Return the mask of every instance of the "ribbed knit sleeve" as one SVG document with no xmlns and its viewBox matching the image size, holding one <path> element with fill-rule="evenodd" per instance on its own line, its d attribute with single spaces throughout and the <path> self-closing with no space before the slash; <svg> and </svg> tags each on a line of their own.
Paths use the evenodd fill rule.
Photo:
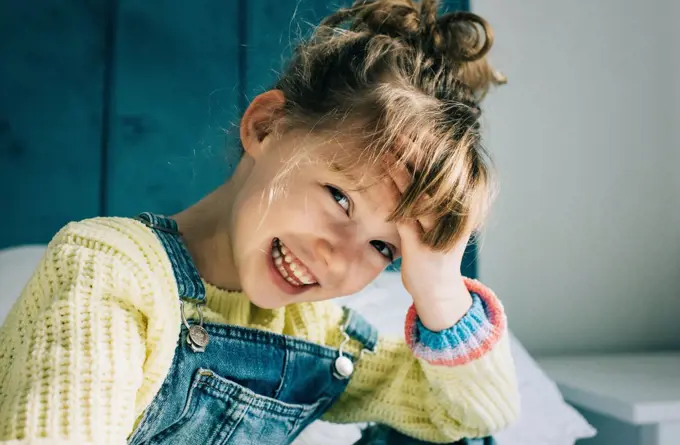
<svg viewBox="0 0 680 445">
<path fill-rule="evenodd" d="M 430 331 L 419 319 L 414 305 L 411 306 L 407 314 L 405 326 L 405 340 L 416 356 L 425 360 L 432 364 L 455 366 L 467 363 L 484 355 L 499 341 L 506 329 L 506 319 L 500 302 L 494 293 L 476 280 L 465 279 L 466 285 L 472 296 L 472 305 L 465 315 L 451 328 L 437 332 Z"/>
<path fill-rule="evenodd" d="M 326 415 L 326 420 L 343 423 L 350 422 L 374 422 L 387 425 L 411 437 L 434 443 L 452 443 L 464 438 L 485 437 L 504 429 L 517 418 L 519 410 L 519 396 L 503 308 L 493 293 L 477 281 L 467 280 L 466 284 L 473 295 L 473 305 L 465 316 L 452 328 L 439 332 L 429 331 L 419 322 L 414 307 L 409 312 L 406 322 L 406 340 L 381 338 L 375 354 L 364 354 L 357 364 L 356 370 L 345 393 Z"/>
<path fill-rule="evenodd" d="M 156 392 L 171 361 L 179 324 L 166 321 L 178 318 L 172 295 L 164 292 L 168 301 L 159 301 L 159 285 L 164 280 L 150 280 L 144 264 L 148 262 L 144 251 L 128 237 L 121 236 L 115 219 L 72 223 L 60 231 L 51 242 L 37 269 L 14 306 L 0 332 L 0 444 L 74 444 L 125 444 L 137 417 Z M 140 237 L 146 236 L 140 227 Z M 150 322 L 149 313 L 155 313 Z"/>
</svg>

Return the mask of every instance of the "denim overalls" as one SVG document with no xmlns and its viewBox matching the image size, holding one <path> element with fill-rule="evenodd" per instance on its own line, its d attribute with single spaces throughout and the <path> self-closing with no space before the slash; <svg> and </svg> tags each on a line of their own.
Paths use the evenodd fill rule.
<svg viewBox="0 0 680 445">
<path fill-rule="evenodd" d="M 227 444 L 250 445 L 289 444 L 307 426 L 322 415 L 345 389 L 351 377 L 351 363 L 357 359 L 345 352 L 291 337 L 250 328 L 185 319 L 183 305 L 197 304 L 198 314 L 205 301 L 205 288 L 178 231 L 176 221 L 144 212 L 136 218 L 154 230 L 165 249 L 171 262 L 182 306 L 182 326 L 179 341 L 169 373 L 152 403 L 148 406 L 135 430 L 127 441 L 131 445 L 222 445 Z M 373 351 L 378 343 L 377 330 L 356 312 L 345 308 L 344 332 L 347 342 L 351 338 L 363 345 L 365 351 Z M 386 442 L 377 438 L 364 443 L 404 444 L 423 443 L 403 437 L 398 440 Z"/>
</svg>

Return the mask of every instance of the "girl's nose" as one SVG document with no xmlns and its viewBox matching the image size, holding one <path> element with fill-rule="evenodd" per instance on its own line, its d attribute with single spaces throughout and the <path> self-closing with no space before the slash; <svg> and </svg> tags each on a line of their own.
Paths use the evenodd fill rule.
<svg viewBox="0 0 680 445">
<path fill-rule="evenodd" d="M 360 260 L 361 254 L 356 242 L 348 239 L 344 240 L 340 239 L 336 241 L 329 240 L 325 238 L 318 238 L 315 243 L 315 255 L 325 268 L 324 279 L 320 284 L 332 287 L 340 284 L 349 272 L 353 263 Z"/>
</svg>

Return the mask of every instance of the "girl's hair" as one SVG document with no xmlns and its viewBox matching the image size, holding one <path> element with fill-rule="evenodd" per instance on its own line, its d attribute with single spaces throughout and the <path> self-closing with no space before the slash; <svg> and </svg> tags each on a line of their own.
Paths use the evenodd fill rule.
<svg viewBox="0 0 680 445">
<path fill-rule="evenodd" d="M 414 178 L 390 218 L 397 221 L 428 215 L 438 218 L 435 227 L 423 235 L 423 241 L 436 250 L 449 250 L 466 232 L 479 228 L 494 193 L 490 161 L 480 142 L 480 101 L 492 85 L 504 83 L 506 79 L 491 68 L 485 57 L 493 43 L 492 30 L 485 20 L 472 13 L 458 11 L 438 16 L 439 0 L 359 0 L 347 9 L 341 9 L 323 20 L 310 39 L 298 45 L 290 62 L 275 87 L 286 95 L 282 118 L 286 128 L 302 128 L 333 131 L 342 128 L 341 133 L 353 135 L 363 149 L 343 161 L 344 169 L 356 169 L 387 162 L 407 168 Z"/>
</svg>

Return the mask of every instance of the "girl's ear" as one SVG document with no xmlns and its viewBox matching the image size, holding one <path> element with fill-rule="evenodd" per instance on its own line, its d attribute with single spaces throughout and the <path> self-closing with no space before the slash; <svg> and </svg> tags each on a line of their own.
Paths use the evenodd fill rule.
<svg viewBox="0 0 680 445">
<path fill-rule="evenodd" d="M 257 96 L 250 104 L 242 117 L 240 127 L 240 136 L 242 145 L 246 153 L 256 160 L 264 150 L 264 142 L 267 136 L 271 134 L 277 119 L 281 115 L 285 102 L 285 98 L 283 92 L 279 90 L 271 90 Z"/>
</svg>

